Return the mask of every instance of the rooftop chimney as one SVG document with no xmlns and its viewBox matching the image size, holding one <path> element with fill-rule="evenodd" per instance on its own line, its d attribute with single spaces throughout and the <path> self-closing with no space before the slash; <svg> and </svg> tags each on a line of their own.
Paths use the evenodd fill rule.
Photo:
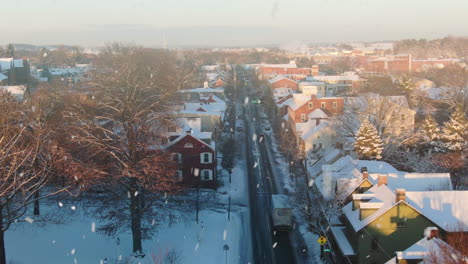
<svg viewBox="0 0 468 264">
<path fill-rule="evenodd" d="M 388 179 L 387 175 L 379 175 L 378 178 L 378 186 L 381 186 L 385 184 L 386 185 L 388 185 Z"/>
<path fill-rule="evenodd" d="M 366 171 L 367 172 L 368 171 L 367 167 L 361 167 L 361 173 L 362 173 Z"/>
<path fill-rule="evenodd" d="M 363 179 L 368 179 L 369 173 L 367 171 L 363 171 L 365 172 L 362 172 Z"/>
<path fill-rule="evenodd" d="M 190 129 L 186 131 L 186 134 L 191 135 L 192 133 L 192 129 Z"/>
<path fill-rule="evenodd" d="M 433 238 L 437 238 L 439 235 L 439 231 L 437 227 L 427 227 L 424 231 L 424 236 L 429 240 Z"/>
<path fill-rule="evenodd" d="M 395 202 L 397 203 L 401 201 L 405 201 L 406 199 L 406 193 L 405 189 L 396 189 L 396 198 Z"/>
</svg>

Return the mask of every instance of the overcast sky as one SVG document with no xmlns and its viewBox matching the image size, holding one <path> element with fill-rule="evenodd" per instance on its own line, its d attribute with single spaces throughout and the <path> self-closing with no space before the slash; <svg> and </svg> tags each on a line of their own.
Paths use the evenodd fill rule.
<svg viewBox="0 0 468 264">
<path fill-rule="evenodd" d="M 133 41 L 142 45 L 158 47 L 162 46 L 164 35 L 169 46 L 248 46 L 274 44 L 280 44 L 295 40 L 310 42 L 334 42 L 392 40 L 407 38 L 435 38 L 449 35 L 468 36 L 468 0 L 197 0 L 27 0 L 6 0 L 1 3 L 0 43 L 61 44 L 96 46 L 112 41 Z"/>
</svg>

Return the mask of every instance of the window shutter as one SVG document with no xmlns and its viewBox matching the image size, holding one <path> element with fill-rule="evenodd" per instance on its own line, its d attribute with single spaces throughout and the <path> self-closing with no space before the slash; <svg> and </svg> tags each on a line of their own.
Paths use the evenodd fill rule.
<svg viewBox="0 0 468 264">
<path fill-rule="evenodd" d="M 208 158 L 209 162 L 207 163 L 212 163 L 213 161 L 213 157 L 212 153 L 208 153 L 209 155 L 208 154 L 209 160 Z"/>
<path fill-rule="evenodd" d="M 202 153 L 204 152 L 200 153 L 200 163 L 203 164 L 204 164 L 204 153 Z"/>
<path fill-rule="evenodd" d="M 177 153 L 177 160 L 179 164 L 182 164 L 182 154 L 181 153 Z"/>
</svg>

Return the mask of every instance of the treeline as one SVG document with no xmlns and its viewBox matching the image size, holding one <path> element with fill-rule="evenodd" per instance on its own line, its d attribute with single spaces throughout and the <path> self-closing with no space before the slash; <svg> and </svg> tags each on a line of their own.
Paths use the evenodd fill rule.
<svg viewBox="0 0 468 264">
<path fill-rule="evenodd" d="M 468 37 L 457 37 L 449 36 L 444 38 L 431 40 L 423 39 L 407 39 L 395 42 L 394 45 L 394 54 L 412 54 L 416 58 L 437 58 L 441 57 L 448 58 L 460 58 L 464 59 L 468 58 Z"/>
</svg>

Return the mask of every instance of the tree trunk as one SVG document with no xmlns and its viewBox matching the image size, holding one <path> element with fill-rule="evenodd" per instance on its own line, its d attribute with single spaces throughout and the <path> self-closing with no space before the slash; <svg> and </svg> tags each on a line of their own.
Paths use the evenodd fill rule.
<svg viewBox="0 0 468 264">
<path fill-rule="evenodd" d="M 5 244 L 3 226 L 3 208 L 0 207 L 0 264 L 6 264 L 6 257 Z"/>
<path fill-rule="evenodd" d="M 131 228 L 133 240 L 133 253 L 137 255 L 142 255 L 142 241 L 141 218 L 141 206 L 140 195 L 135 196 L 135 191 L 131 191 L 131 199 L 130 197 L 131 202 L 130 206 L 131 220 Z"/>
<path fill-rule="evenodd" d="M 34 204 L 34 208 L 33 213 L 35 216 L 39 216 L 40 215 L 40 211 L 39 196 L 39 191 L 41 190 L 37 190 L 34 194 L 34 200 L 35 198 Z"/>
</svg>

